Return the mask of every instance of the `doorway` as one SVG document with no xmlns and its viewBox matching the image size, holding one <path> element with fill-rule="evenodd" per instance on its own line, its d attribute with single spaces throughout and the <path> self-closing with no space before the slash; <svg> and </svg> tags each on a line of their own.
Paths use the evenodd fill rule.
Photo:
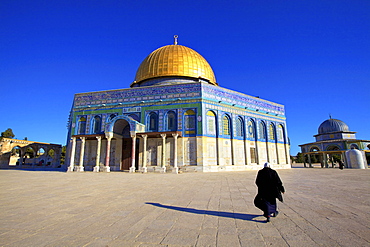
<svg viewBox="0 0 370 247">
<path fill-rule="evenodd" d="M 132 164 L 132 138 L 123 138 L 122 141 L 122 161 L 121 170 L 129 170 Z M 138 166 L 139 146 L 139 141 L 137 138 L 136 141 L 135 146 L 136 144 L 135 151 L 135 169 L 138 170 Z"/>
</svg>

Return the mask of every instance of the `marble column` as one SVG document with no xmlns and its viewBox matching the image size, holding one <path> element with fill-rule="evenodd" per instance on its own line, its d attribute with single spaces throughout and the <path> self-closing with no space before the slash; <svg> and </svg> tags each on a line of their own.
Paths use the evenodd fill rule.
<svg viewBox="0 0 370 247">
<path fill-rule="evenodd" d="M 131 159 L 131 166 L 129 170 L 130 173 L 134 173 L 136 169 L 135 167 L 135 163 L 136 159 L 135 160 L 136 146 L 136 134 L 133 134 L 132 136 L 131 134 L 132 142 Z"/>
<path fill-rule="evenodd" d="M 309 167 L 312 168 L 313 166 L 312 165 L 311 158 L 311 154 L 308 154 L 308 159 Z"/>
<path fill-rule="evenodd" d="M 104 167 L 105 172 L 110 172 L 110 168 L 109 164 L 110 160 L 111 142 L 113 136 L 112 135 L 108 135 L 107 138 L 106 156 L 105 163 L 105 169 Z"/>
<path fill-rule="evenodd" d="M 345 152 L 341 152 L 341 159 L 343 163 L 343 166 L 346 168 L 348 168 L 348 161 L 346 157 Z"/>
<path fill-rule="evenodd" d="M 76 137 L 72 137 L 72 145 L 70 157 L 69 166 L 67 171 L 69 172 L 73 172 L 74 170 L 74 161 L 75 157 L 76 145 Z"/>
<path fill-rule="evenodd" d="M 328 168 L 327 158 L 327 154 L 325 153 L 323 153 L 323 160 L 322 167 Z"/>
<path fill-rule="evenodd" d="M 183 168 L 185 165 L 185 138 L 182 138 L 180 139 L 181 143 L 181 159 L 180 163 Z"/>
<path fill-rule="evenodd" d="M 77 166 L 77 171 L 79 172 L 83 172 L 84 170 L 84 168 L 83 164 L 84 158 L 85 144 L 86 138 L 84 137 L 80 137 L 81 141 L 80 156 L 79 162 L 79 166 Z"/>
<path fill-rule="evenodd" d="M 179 174 L 178 173 L 178 166 L 177 161 L 178 163 L 177 158 L 177 146 L 178 134 L 176 133 L 177 134 L 172 134 L 172 135 L 174 138 L 174 150 L 173 148 L 174 156 L 174 166 L 172 172 L 173 173 Z"/>
<path fill-rule="evenodd" d="M 143 140 L 143 156 L 142 171 L 143 173 L 147 173 L 147 139 L 148 135 L 144 134 L 143 136 L 142 134 Z"/>
<path fill-rule="evenodd" d="M 101 145 L 101 136 L 96 136 L 97 140 L 97 147 L 96 160 L 96 164 L 94 168 L 94 172 L 99 172 L 100 170 L 100 161 Z"/>
<path fill-rule="evenodd" d="M 19 147 L 18 151 L 19 149 L 19 159 L 18 160 L 19 164 L 19 168 L 22 168 L 23 164 L 23 154 L 21 149 Z"/>
<path fill-rule="evenodd" d="M 163 173 L 167 172 L 166 171 L 165 161 L 166 159 L 165 155 L 166 147 L 165 148 L 166 142 L 166 134 L 160 134 L 162 138 L 162 149 L 161 164 L 161 168 L 160 172 Z"/>
</svg>

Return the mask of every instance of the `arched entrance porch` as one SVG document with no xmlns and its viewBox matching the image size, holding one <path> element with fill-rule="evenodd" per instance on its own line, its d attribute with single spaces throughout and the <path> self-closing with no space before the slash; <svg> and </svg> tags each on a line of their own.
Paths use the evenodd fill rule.
<svg viewBox="0 0 370 247">
<path fill-rule="evenodd" d="M 110 169 L 109 165 L 111 160 L 111 152 L 115 152 L 114 162 L 119 162 L 120 170 L 128 170 L 131 172 L 135 172 L 138 168 L 138 150 L 139 141 L 136 136 L 136 132 L 142 132 L 146 127 L 131 117 L 126 115 L 122 115 L 116 117 L 112 119 L 110 123 L 106 125 L 105 131 L 105 135 L 107 139 L 106 163 L 106 171 L 109 173 Z M 111 140 L 116 138 L 116 143 L 115 148 L 111 148 Z"/>
<path fill-rule="evenodd" d="M 331 163 L 331 165 L 334 169 L 335 165 L 335 164 L 339 164 L 339 162 L 340 162 L 347 163 L 343 161 L 345 160 L 345 157 L 344 153 L 342 150 L 341 152 L 339 147 L 335 145 L 332 145 L 327 148 L 328 158 L 328 163 L 326 167 L 329 167 L 329 163 Z"/>
<path fill-rule="evenodd" d="M 131 128 L 129 122 L 125 119 L 118 119 L 114 122 L 113 131 L 113 138 L 122 144 L 116 146 L 120 147 L 121 146 L 120 150 L 116 150 L 121 153 L 120 166 L 120 170 L 125 171 L 130 170 L 134 162 L 135 171 L 138 169 L 138 161 L 139 141 L 135 135 L 131 136 Z"/>
</svg>

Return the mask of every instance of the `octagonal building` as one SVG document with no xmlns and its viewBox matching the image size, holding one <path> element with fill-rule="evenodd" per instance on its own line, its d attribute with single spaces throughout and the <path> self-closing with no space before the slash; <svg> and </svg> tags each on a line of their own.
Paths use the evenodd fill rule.
<svg viewBox="0 0 370 247">
<path fill-rule="evenodd" d="M 177 44 L 177 38 L 175 43 L 158 48 L 147 56 L 138 68 L 135 78 L 130 88 L 75 94 L 68 125 L 67 157 L 68 171 L 97 171 L 163 172 L 196 171 L 212 172 L 225 171 L 239 171 L 251 169 L 258 169 L 267 161 L 275 168 L 290 168 L 289 147 L 284 106 L 279 104 L 221 87 L 217 83 L 213 70 L 207 60 L 191 48 Z"/>
<path fill-rule="evenodd" d="M 312 162 L 312 157 L 321 164 L 321 167 L 329 167 L 329 163 L 331 162 L 334 168 L 336 160 L 340 160 L 346 168 L 351 168 L 351 160 L 348 160 L 346 153 L 352 149 L 358 150 L 362 157 L 359 166 L 366 168 L 368 166 L 367 163 L 366 153 L 370 154 L 370 140 L 364 140 L 356 139 L 356 132 L 350 131 L 349 127 L 345 122 L 330 117 L 330 118 L 321 123 L 318 128 L 318 134 L 314 135 L 317 141 L 300 145 L 302 153 L 307 159 L 309 167 L 313 167 Z M 306 163 L 303 164 L 306 168 Z"/>
</svg>

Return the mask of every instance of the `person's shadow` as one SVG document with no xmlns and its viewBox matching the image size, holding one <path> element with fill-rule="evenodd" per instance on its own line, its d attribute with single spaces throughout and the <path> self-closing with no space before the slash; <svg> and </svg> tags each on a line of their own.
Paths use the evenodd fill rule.
<svg viewBox="0 0 370 247">
<path fill-rule="evenodd" d="M 158 203 L 148 202 L 145 203 L 153 206 L 165 208 L 189 213 L 210 215 L 222 217 L 238 219 L 263 223 L 265 223 L 265 221 L 261 220 L 257 220 L 253 218 L 259 217 L 262 215 L 246 214 L 239 213 L 225 212 L 219 211 L 205 210 L 201 210 L 192 208 L 188 208 L 173 206 L 166 205 Z"/>
</svg>

